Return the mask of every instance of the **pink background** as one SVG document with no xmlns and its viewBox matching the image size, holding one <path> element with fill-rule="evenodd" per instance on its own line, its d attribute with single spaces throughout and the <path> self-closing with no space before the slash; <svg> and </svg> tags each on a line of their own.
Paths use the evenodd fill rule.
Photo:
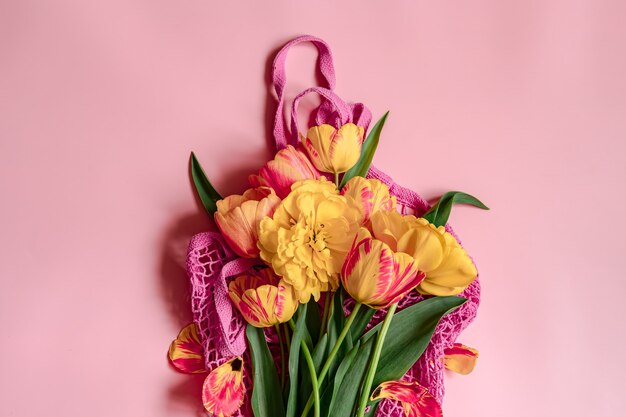
<svg viewBox="0 0 626 417">
<path fill-rule="evenodd" d="M 431 199 L 452 188 L 479 195 L 493 211 L 457 208 L 451 219 L 479 266 L 485 292 L 478 320 L 460 339 L 482 352 L 476 371 L 467 377 L 449 375 L 444 412 L 450 417 L 616 416 L 625 414 L 624 375 L 624 235 L 626 108 L 626 7 L 623 1 L 453 1 L 427 2 L 319 1 L 307 6 L 289 1 L 251 2 L 238 6 L 206 1 L 4 1 L 0 1 L 0 407 L 0 416 L 197 416 L 201 379 L 175 373 L 166 362 L 167 345 L 190 317 L 182 262 L 189 237 L 211 226 L 193 196 L 187 173 L 188 153 L 194 149 L 217 187 L 224 193 L 242 192 L 246 177 L 270 157 L 267 123 L 273 110 L 266 88 L 268 64 L 272 51 L 297 34 L 310 33 L 326 39 L 334 49 L 340 96 L 369 104 L 376 118 L 389 109 L 391 113 L 375 163 L 399 181 Z M 314 47 L 298 47 L 289 58 L 290 95 L 313 83 Z"/>
</svg>

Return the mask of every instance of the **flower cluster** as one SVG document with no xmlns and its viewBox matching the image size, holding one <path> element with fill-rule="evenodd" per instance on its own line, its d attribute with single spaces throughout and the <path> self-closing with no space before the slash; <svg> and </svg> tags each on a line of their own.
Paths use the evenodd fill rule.
<svg viewBox="0 0 626 417">
<path fill-rule="evenodd" d="M 319 388 L 324 387 L 324 378 L 337 369 L 332 364 L 358 312 L 387 309 L 387 316 L 378 331 L 370 366 L 363 378 L 360 397 L 354 399 L 354 408 L 361 417 L 367 406 L 385 397 L 402 401 L 406 416 L 441 415 L 437 401 L 419 384 L 400 381 L 379 381 L 379 387 L 371 391 L 383 342 L 398 302 L 412 290 L 430 296 L 450 296 L 459 294 L 476 278 L 477 271 L 467 253 L 441 223 L 432 216 L 418 217 L 399 213 L 396 200 L 386 185 L 379 180 L 365 178 L 366 169 L 355 173 L 350 170 L 364 158 L 364 128 L 351 123 L 336 128 L 329 125 L 313 126 L 297 147 L 289 145 L 280 151 L 255 175 L 248 177 L 251 187 L 241 195 L 232 195 L 215 202 L 214 220 L 226 242 L 239 257 L 257 259 L 259 265 L 244 274 L 234 277 L 228 286 L 231 302 L 250 325 L 258 329 L 273 328 L 280 341 L 282 365 L 280 374 L 284 384 L 286 373 L 282 333 L 287 342 L 291 332 L 295 343 L 302 343 L 302 353 L 306 359 L 328 330 L 331 315 L 344 313 L 332 310 L 331 299 L 344 294 L 355 300 L 356 307 L 334 337 L 335 346 L 329 346 L 321 369 L 311 382 L 314 386 L 308 402 L 297 406 L 306 412 L 314 405 L 317 417 L 320 409 Z M 236 357 L 212 371 L 206 380 L 203 395 L 205 408 L 216 416 L 231 416 L 243 402 L 242 358 Z M 172 345 L 170 356 L 177 368 L 190 372 L 204 371 L 199 365 L 201 353 L 189 347 L 199 339 L 193 329 L 186 329 Z M 324 300 L 320 319 L 320 336 L 314 335 L 310 345 L 296 339 L 296 319 L 302 306 Z M 445 360 L 446 366 L 463 372 L 473 367 L 464 351 L 458 349 Z M 455 358 L 463 358 L 461 366 Z"/>
</svg>

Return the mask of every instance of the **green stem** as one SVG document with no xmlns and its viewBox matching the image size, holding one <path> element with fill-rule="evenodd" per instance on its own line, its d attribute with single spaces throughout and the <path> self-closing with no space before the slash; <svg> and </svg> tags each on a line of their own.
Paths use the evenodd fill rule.
<svg viewBox="0 0 626 417">
<path fill-rule="evenodd" d="M 333 297 L 334 293 L 330 292 L 329 292 L 325 294 L 325 298 L 323 315 L 318 340 L 321 339 L 321 338 L 326 331 L 328 322 L 330 315 L 329 313 L 331 305 L 331 301 Z"/>
<path fill-rule="evenodd" d="M 280 348 L 281 368 L 281 388 L 284 388 L 285 384 L 285 354 L 283 340 L 281 336 L 280 328 L 280 324 L 276 324 L 275 327 Z"/>
<path fill-rule="evenodd" d="M 291 342 L 289 326 L 285 322 L 284 327 L 285 339 L 288 350 L 291 346 Z"/>
<path fill-rule="evenodd" d="M 362 305 L 363 304 L 357 303 L 354 307 L 343 328 L 340 334 L 323 367 L 320 372 L 318 377 L 318 381 L 320 385 L 320 389 L 328 370 L 329 370 L 333 360 L 339 350 L 343 341 L 349 332 L 351 326 L 356 317 L 358 312 Z M 310 409 L 313 404 L 313 398 L 314 397 L 310 396 L 301 415 L 302 417 L 306 417 Z"/>
<path fill-rule="evenodd" d="M 314 401 L 314 417 L 320 417 L 320 396 L 319 392 L 317 375 L 312 357 L 309 349 L 304 340 L 301 340 L 301 349 L 309 370 L 312 385 L 313 389 Z M 290 319 L 289 324 L 292 329 L 295 330 L 295 323 Z"/>
<path fill-rule="evenodd" d="M 363 417 L 365 412 L 370 395 L 370 392 L 378 364 L 386 335 L 397 306 L 397 302 L 389 308 L 381 327 L 380 332 L 377 339 L 372 358 L 365 380 L 364 384 L 362 388 L 361 395 L 357 417 Z"/>
<path fill-rule="evenodd" d="M 339 188 L 339 173 L 335 173 L 334 176 L 335 180 L 335 184 L 338 190 Z"/>
</svg>

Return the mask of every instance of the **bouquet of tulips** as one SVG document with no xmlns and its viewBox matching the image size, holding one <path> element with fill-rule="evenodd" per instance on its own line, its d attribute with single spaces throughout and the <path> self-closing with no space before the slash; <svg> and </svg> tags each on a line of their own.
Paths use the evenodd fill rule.
<svg viewBox="0 0 626 417">
<path fill-rule="evenodd" d="M 458 296 L 477 276 L 476 268 L 467 253 L 445 227 L 453 203 L 464 203 L 487 209 L 478 199 L 461 192 L 446 193 L 422 218 L 398 212 L 395 198 L 383 182 L 366 177 L 387 115 L 385 114 L 364 140 L 364 128 L 351 123 L 336 128 L 326 124 L 311 127 L 298 146 L 287 145 L 255 175 L 248 178 L 252 188 L 241 194 L 222 198 L 212 186 L 192 153 L 192 169 L 196 190 L 229 247 L 239 257 L 253 260 L 247 272 L 228 279 L 229 300 L 248 324 L 246 334 L 248 349 L 245 355 L 230 358 L 214 369 L 204 370 L 200 335 L 195 324 L 186 327 L 170 347 L 170 359 L 177 368 L 187 372 L 209 372 L 202 389 L 203 405 L 210 414 L 221 417 L 241 415 L 241 406 L 247 400 L 255 417 L 354 417 L 373 416 L 381 399 L 399 400 L 406 416 L 441 416 L 441 404 L 420 383 L 402 379 L 423 353 L 441 317 L 462 305 L 466 300 Z M 458 345 L 445 359 L 447 367 L 466 374 L 478 353 Z M 424 300 L 396 312 L 399 301 L 415 290 L 424 296 Z M 244 369 L 250 369 L 252 386 L 245 386 Z"/>
</svg>

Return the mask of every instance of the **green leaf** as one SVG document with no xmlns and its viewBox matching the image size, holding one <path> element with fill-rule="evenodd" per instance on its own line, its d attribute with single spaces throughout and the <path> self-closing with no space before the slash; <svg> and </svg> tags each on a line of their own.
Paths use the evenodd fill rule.
<svg viewBox="0 0 626 417">
<path fill-rule="evenodd" d="M 332 409 L 335 401 L 338 397 L 337 394 L 345 376 L 353 362 L 359 350 L 360 345 L 360 341 L 357 341 L 355 346 L 345 357 L 338 368 L 333 379 L 332 386 L 331 396 L 330 400 L 329 409 Z"/>
<path fill-rule="evenodd" d="M 450 215 L 453 204 L 465 204 L 474 206 L 486 210 L 490 209 L 474 196 L 458 191 L 451 191 L 444 194 L 434 206 L 426 213 L 422 217 L 437 226 L 442 226 L 446 224 Z"/>
<path fill-rule="evenodd" d="M 267 344 L 263 329 L 253 327 L 252 325 L 248 325 L 246 329 L 246 335 L 250 346 L 253 368 L 253 377 L 252 406 L 255 417 L 270 417 L 283 416 L 285 413 L 280 387 L 280 383 L 274 361 Z"/>
<path fill-rule="evenodd" d="M 217 209 L 216 202 L 224 198 L 215 190 L 215 189 L 208 179 L 204 171 L 193 152 L 191 154 L 190 168 L 193 181 L 196 191 L 206 210 L 212 217 Z"/>
<path fill-rule="evenodd" d="M 354 408 L 359 396 L 359 391 L 366 373 L 374 346 L 375 338 L 371 338 L 360 345 L 358 342 L 343 360 L 340 367 L 344 366 L 344 362 L 349 361 L 350 363 L 347 371 L 344 376 L 339 388 L 333 396 L 332 405 L 329 416 L 338 417 L 352 417 L 354 414 Z"/>
<path fill-rule="evenodd" d="M 376 311 L 376 310 L 368 307 L 364 305 L 362 305 L 358 312 L 356 317 L 350 329 L 350 336 L 354 344 L 360 337 L 361 337 L 365 329 L 371 320 Z"/>
<path fill-rule="evenodd" d="M 289 351 L 289 369 L 290 385 L 286 417 L 295 417 L 297 410 L 299 377 L 298 379 L 300 354 L 301 348 L 301 343 L 307 333 L 306 324 L 307 309 L 308 305 L 304 304 L 299 307 L 300 313 L 298 317 L 293 335 L 292 334 L 291 345 Z M 274 416 L 281 416 L 286 414 L 277 414 Z M 254 417 L 258 417 L 256 412 Z"/>
<path fill-rule="evenodd" d="M 446 296 L 427 299 L 411 306 L 395 314 L 388 331 L 373 383 L 373 388 L 385 381 L 400 379 L 415 363 L 423 353 L 429 343 L 437 325 L 442 317 L 465 303 L 467 299 L 457 296 Z M 379 324 L 366 333 L 363 338 L 366 342 L 369 338 L 374 340 L 381 326 L 380 322 Z"/>
<path fill-rule="evenodd" d="M 323 363 L 325 359 L 325 354 L 327 349 L 328 339 L 328 335 L 326 332 L 322 337 L 317 344 L 312 354 L 312 355 L 316 370 L 319 373 L 322 367 Z"/>
<path fill-rule="evenodd" d="M 424 352 L 441 317 L 463 304 L 466 300 L 460 297 L 451 296 L 449 297 L 435 297 L 422 301 L 395 314 L 389 327 L 374 380 L 373 388 L 385 381 L 400 379 L 415 363 Z M 354 405 L 358 399 L 359 389 L 364 378 L 376 338 L 382 324 L 379 324 L 366 333 L 360 340 L 361 345 L 336 395 L 341 400 L 334 402 L 330 414 L 334 417 L 351 417 Z M 350 352 L 344 360 L 354 352 Z"/>
<path fill-rule="evenodd" d="M 352 177 L 359 176 L 365 177 L 369 169 L 373 159 L 373 157 L 378 145 L 382 129 L 390 112 L 386 112 L 371 130 L 363 144 L 360 157 L 355 165 L 343 175 L 340 188 L 342 188 Z"/>
</svg>

